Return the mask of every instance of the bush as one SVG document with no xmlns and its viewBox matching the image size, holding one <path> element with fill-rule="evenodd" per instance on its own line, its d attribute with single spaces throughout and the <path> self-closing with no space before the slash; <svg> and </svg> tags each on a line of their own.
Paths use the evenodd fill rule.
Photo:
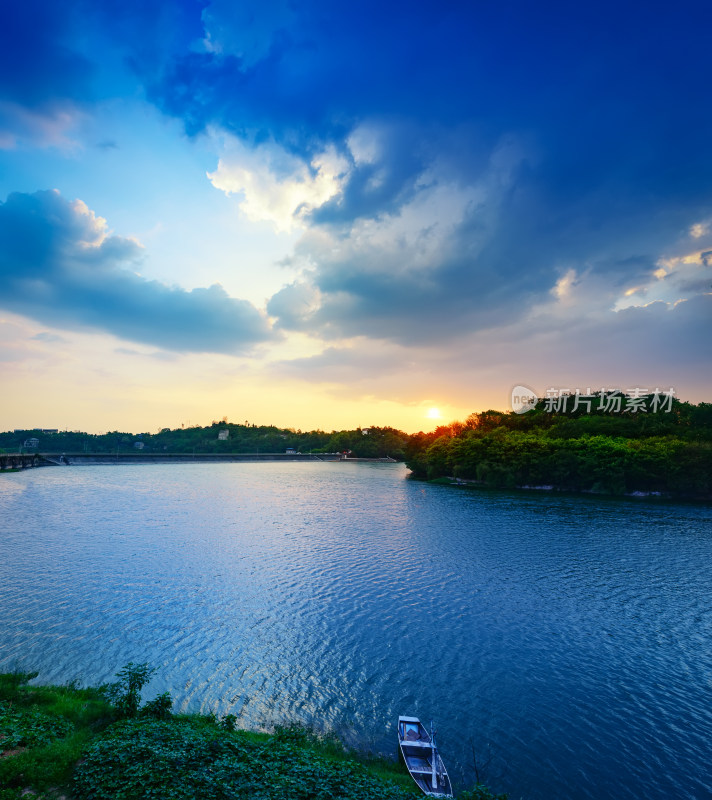
<svg viewBox="0 0 712 800">
<path fill-rule="evenodd" d="M 235 728 L 237 719 L 235 715 L 229 714 L 226 715 L 220 720 L 219 725 L 220 728 L 227 731 L 233 731 Z"/>
<path fill-rule="evenodd" d="M 157 800 L 219 800 L 241 797 L 263 800 L 338 800 L 415 800 L 414 795 L 389 781 L 380 779 L 359 764 L 329 757 L 308 745 L 314 736 L 294 728 L 282 728 L 270 739 L 258 739 L 242 732 L 228 732 L 203 720 L 174 718 L 170 721 L 134 719 L 117 722 L 86 750 L 76 769 L 73 787 L 76 800 L 133 800 L 147 796 Z"/>
<path fill-rule="evenodd" d="M 169 719 L 171 716 L 172 702 L 172 698 L 169 692 L 164 692 L 151 701 L 147 701 L 141 710 L 142 715 L 161 720 Z"/>
<path fill-rule="evenodd" d="M 11 700 L 15 699 L 20 688 L 39 675 L 39 672 L 24 672 L 16 671 L 16 672 L 0 674 L 0 700 Z"/>
<path fill-rule="evenodd" d="M 146 663 L 140 664 L 130 662 L 116 674 L 120 681 L 106 685 L 103 689 L 106 697 L 115 707 L 122 717 L 131 718 L 136 716 L 140 707 L 141 691 L 144 685 L 149 681 L 155 670 Z"/>
<path fill-rule="evenodd" d="M 73 730 L 73 725 L 68 720 L 41 712 L 36 708 L 13 708 L 10 704 L 0 701 L 0 754 L 22 747 L 33 747 L 47 744 L 54 740 L 65 736 Z"/>
</svg>

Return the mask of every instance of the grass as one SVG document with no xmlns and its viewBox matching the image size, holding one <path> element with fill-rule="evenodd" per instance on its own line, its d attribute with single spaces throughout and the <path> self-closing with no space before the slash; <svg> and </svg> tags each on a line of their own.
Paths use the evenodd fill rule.
<svg viewBox="0 0 712 800">
<path fill-rule="evenodd" d="M 392 800 L 418 800 L 422 797 L 403 768 L 395 762 L 346 750 L 336 737 L 324 737 L 299 726 L 277 727 L 273 734 L 234 729 L 235 717 L 219 719 L 212 715 L 171 715 L 169 695 L 164 695 L 141 706 L 128 701 L 145 682 L 150 671 L 146 665 L 130 664 L 117 674 L 121 681 L 108 687 L 82 689 L 75 686 L 29 686 L 36 673 L 15 673 L 0 675 L 0 800 L 211 800 Z M 506 800 L 492 796 L 484 786 L 461 795 L 462 800 Z"/>
<path fill-rule="evenodd" d="M 121 718 L 117 706 L 106 699 L 113 694 L 104 688 L 82 689 L 75 686 L 32 686 L 28 683 L 37 673 L 0 674 L 0 800 L 61 800 L 138 800 L 145 798 L 172 800 L 225 800 L 229 798 L 345 800 L 413 800 L 411 779 L 395 763 L 346 752 L 339 741 L 298 727 L 277 728 L 274 734 L 234 730 L 234 719 L 195 715 L 169 715 L 166 720 L 143 715 L 149 703 L 132 718 Z"/>
<path fill-rule="evenodd" d="M 95 735 L 113 720 L 113 710 L 96 689 L 80 689 L 72 685 L 61 687 L 31 687 L 26 684 L 37 673 L 12 673 L 0 675 L 0 800 L 13 800 L 20 797 L 25 789 L 32 789 L 37 797 L 60 797 L 62 788 L 71 780 L 75 765 L 84 749 Z"/>
</svg>

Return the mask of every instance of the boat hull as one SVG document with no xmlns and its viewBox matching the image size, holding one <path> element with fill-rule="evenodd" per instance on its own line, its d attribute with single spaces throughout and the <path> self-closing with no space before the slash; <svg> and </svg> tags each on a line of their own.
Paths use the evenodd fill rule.
<svg viewBox="0 0 712 800">
<path fill-rule="evenodd" d="M 412 717 L 400 716 L 398 722 L 398 733 L 400 756 L 414 781 L 427 797 L 447 798 L 453 797 L 451 783 L 443 762 L 430 736 L 418 718 Z"/>
</svg>

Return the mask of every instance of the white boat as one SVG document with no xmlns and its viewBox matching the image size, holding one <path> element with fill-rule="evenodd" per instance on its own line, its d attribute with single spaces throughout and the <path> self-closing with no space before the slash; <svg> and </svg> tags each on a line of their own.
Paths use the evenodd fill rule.
<svg viewBox="0 0 712 800">
<path fill-rule="evenodd" d="M 434 731 L 432 721 L 430 734 L 417 717 L 399 716 L 398 721 L 398 735 L 401 756 L 412 778 L 427 797 L 449 798 L 453 797 L 450 780 L 442 760 L 437 750 Z"/>
</svg>

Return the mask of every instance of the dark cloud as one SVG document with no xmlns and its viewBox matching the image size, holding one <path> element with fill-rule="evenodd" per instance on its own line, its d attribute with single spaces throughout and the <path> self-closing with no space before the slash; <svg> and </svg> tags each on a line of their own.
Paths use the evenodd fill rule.
<svg viewBox="0 0 712 800">
<path fill-rule="evenodd" d="M 433 151 L 447 152 L 465 177 L 476 153 L 488 152 L 504 134 L 526 135 L 537 144 L 541 157 L 539 188 L 556 203 L 553 211 L 606 216 L 641 202 L 648 217 L 657 213 L 659 199 L 711 207 L 708 188 L 712 175 L 708 144 L 712 129 L 712 110 L 705 101 L 709 76 L 706 31 L 711 13 L 700 4 L 676 4 L 649 14 L 606 1 L 593 5 L 562 3 L 534 4 L 521 0 L 505 5 L 425 2 L 403 7 L 370 1 L 352 7 L 319 0 L 258 2 L 254 0 L 157 3 L 123 0 L 87 1 L 62 6 L 39 0 L 8 6 L 0 51 L 0 94 L 23 104 L 107 96 L 121 87 L 115 63 L 128 64 L 152 101 L 166 113 L 181 119 L 191 135 L 215 126 L 251 140 L 272 139 L 308 159 L 330 142 L 346 153 L 346 139 L 363 120 L 399 121 L 378 165 L 358 164 L 341 196 L 313 214 L 317 224 L 387 211 L 407 197 Z M 115 66 L 96 81 L 97 63 Z M 452 130 L 470 131 L 456 142 Z"/>
<path fill-rule="evenodd" d="M 0 142 L 6 147 L 18 144 L 42 145 L 64 143 L 60 133 L 98 102 L 137 90 L 140 80 L 137 75 L 157 74 L 175 52 L 184 52 L 201 35 L 200 4 L 189 2 L 172 4 L 119 2 L 115 0 L 83 0 L 62 4 L 46 0 L 24 0 L 4 4 L 0 32 Z M 115 146 L 111 140 L 100 142 L 99 147 Z"/>
<path fill-rule="evenodd" d="M 214 1 L 207 4 L 202 19 L 214 50 L 207 52 L 173 50 L 159 67 L 145 68 L 142 75 L 156 104 L 184 121 L 193 134 L 212 124 L 239 134 L 257 129 L 285 144 L 309 153 L 320 141 L 339 140 L 364 118 L 404 118 L 418 125 L 474 123 L 491 142 L 507 131 L 532 132 L 552 158 L 549 177 L 566 191 L 597 184 L 602 174 L 625 183 L 633 177 L 649 190 L 673 189 L 677 195 L 701 184 L 694 161 L 705 154 L 711 113 L 704 103 L 709 72 L 704 26 L 684 3 L 653 14 L 605 2 L 594 5 L 510 3 L 506 6 L 465 3 L 412 3 L 405 12 L 397 5 L 368 2 L 353 7 L 312 0 L 300 4 Z"/>
<path fill-rule="evenodd" d="M 310 267 L 303 280 L 286 287 L 269 302 L 268 309 L 281 327 L 314 332 L 329 338 L 364 335 L 405 343 L 448 342 L 470 332 L 512 323 L 526 316 L 532 304 L 544 302 L 559 279 L 568 272 L 593 276 L 606 287 L 610 307 L 632 285 L 649 282 L 660 258 L 690 248 L 687 232 L 692 221 L 706 217 L 711 208 L 692 197 L 679 200 L 671 197 L 635 198 L 635 186 L 619 190 L 603 185 L 570 199 L 546 182 L 546 164 L 523 155 L 503 169 L 487 168 L 464 183 L 453 182 L 452 172 L 436 160 L 427 166 L 431 184 L 416 185 L 407 202 L 413 206 L 430 195 L 471 191 L 471 200 L 463 206 L 462 218 L 449 226 L 433 200 L 430 217 L 426 212 L 413 220 L 407 232 L 399 224 L 399 215 L 407 214 L 407 205 L 377 219 L 370 227 L 358 223 L 330 231 L 326 246 L 323 237 L 307 234 L 297 248 Z M 707 291 L 709 281 L 703 277 L 684 285 L 688 292 Z M 437 238 L 437 247 L 428 246 L 430 236 Z M 497 160 L 496 147 L 491 160 Z"/>
<path fill-rule="evenodd" d="M 268 309 L 281 327 L 315 332 L 328 338 L 364 335 L 403 343 L 442 343 L 470 332 L 513 322 L 525 315 L 533 302 L 545 300 L 561 275 L 570 269 L 605 274 L 612 287 L 650 274 L 656 262 L 652 253 L 674 234 L 675 217 L 648 235 L 647 226 L 629 231 L 624 220 L 611 219 L 605 225 L 559 214 L 555 224 L 550 220 L 556 213 L 532 178 L 529 166 L 524 162 L 511 167 L 507 177 L 495 170 L 473 186 L 470 201 L 465 186 L 459 208 L 456 203 L 451 222 L 440 208 L 438 191 L 456 193 L 457 185 L 432 186 L 423 190 L 423 210 L 403 230 L 397 214 L 365 233 L 361 227 L 327 238 L 305 236 L 298 248 L 313 266 L 304 279 L 285 287 L 270 300 Z M 637 254 L 640 247 L 651 248 L 651 253 Z"/>
<path fill-rule="evenodd" d="M 337 225 L 351 222 L 356 219 L 396 212 L 405 203 L 411 200 L 417 192 L 424 173 L 438 155 L 433 149 L 433 141 L 420 128 L 392 120 L 385 120 L 373 125 L 373 136 L 378 152 L 371 162 L 353 163 L 343 190 L 333 198 L 314 210 L 310 216 L 310 222 L 315 225 Z M 349 147 L 349 155 L 353 158 Z"/>
<path fill-rule="evenodd" d="M 249 302 L 232 298 L 218 285 L 188 291 L 147 280 L 132 271 L 141 257 L 141 248 L 135 241 L 107 234 L 104 222 L 78 201 L 70 203 L 54 190 L 29 194 L 13 193 L 0 207 L 0 296 L 3 307 L 52 325 L 72 327 L 88 327 L 109 332 L 121 338 L 183 352 L 245 353 L 253 344 L 274 338 L 265 319 Z"/>
<path fill-rule="evenodd" d="M 240 3 L 210 2 L 204 14 L 206 31 L 215 49 L 211 52 L 177 53 L 160 75 L 144 75 L 151 86 L 151 96 L 164 110 L 185 120 L 189 132 L 196 132 L 213 123 L 239 134 L 252 127 L 308 153 L 316 138 L 329 139 L 344 134 L 367 109 L 369 114 L 398 114 L 419 98 L 432 106 L 433 91 L 426 91 L 426 82 L 436 83 L 431 76 L 442 71 L 436 60 L 423 57 L 439 32 L 444 34 L 450 22 L 441 7 L 410 6 L 406 15 L 373 3 L 350 8 L 309 0 L 299 4 Z M 443 112 L 453 108 L 443 97 L 439 104 Z M 271 19 L 264 20 L 264 7 L 270 8 Z"/>
<path fill-rule="evenodd" d="M 588 332 L 596 341 L 596 354 L 593 358 L 601 364 L 611 352 L 616 354 L 616 360 L 638 374 L 656 372 L 664 377 L 664 372 L 676 372 L 682 368 L 686 369 L 689 377 L 698 377 L 697 372 L 700 368 L 712 363 L 712 292 L 681 301 L 672 306 L 662 302 L 655 302 L 645 306 L 632 306 L 603 319 L 594 329 L 589 323 Z M 578 336 L 580 356 L 585 360 L 585 336 Z"/>
</svg>

